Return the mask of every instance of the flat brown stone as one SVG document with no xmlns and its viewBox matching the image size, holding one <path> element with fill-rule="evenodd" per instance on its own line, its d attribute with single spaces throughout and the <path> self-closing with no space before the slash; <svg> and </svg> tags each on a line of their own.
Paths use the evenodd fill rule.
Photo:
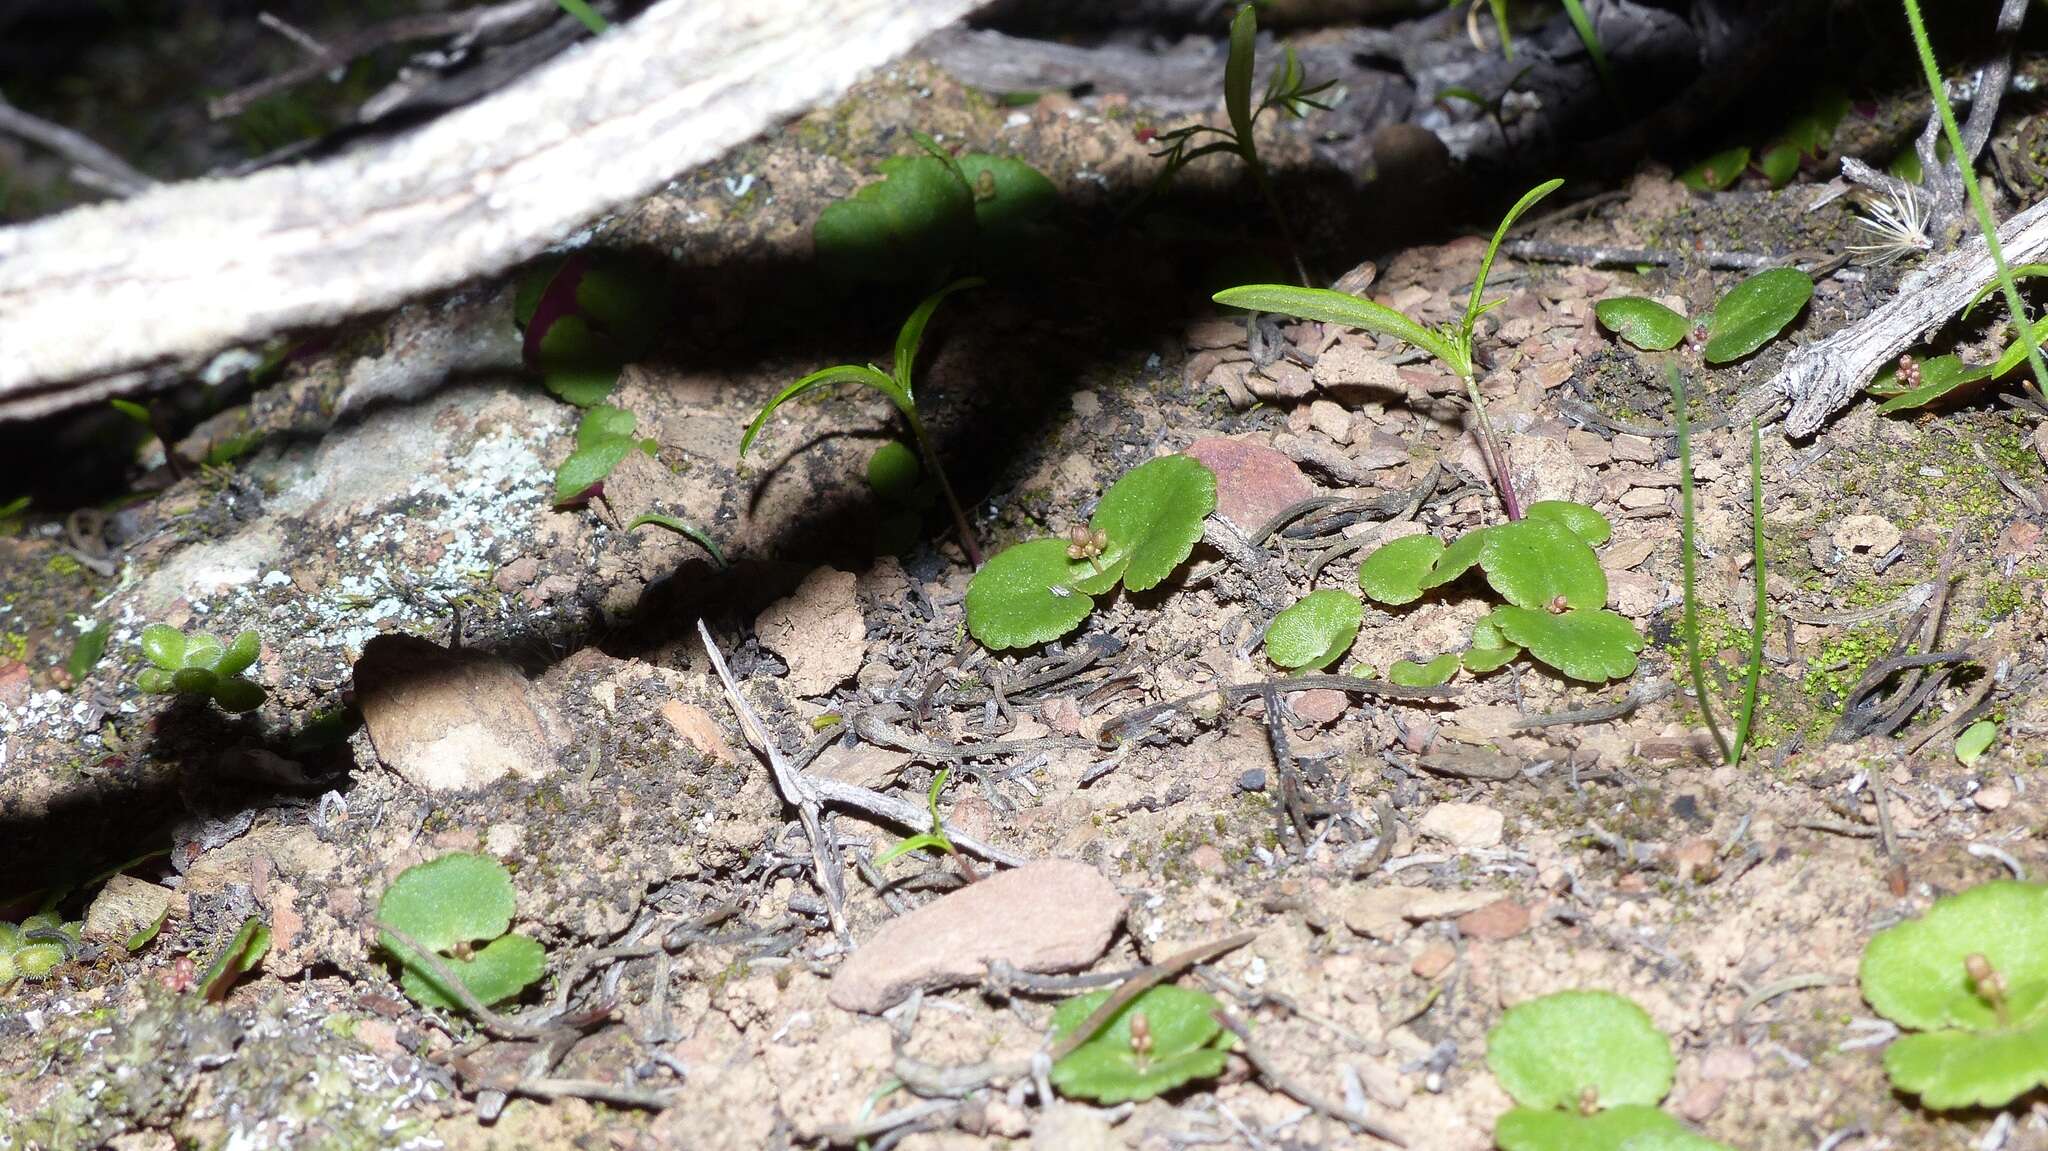
<svg viewBox="0 0 2048 1151">
<path fill-rule="evenodd" d="M 406 780 L 428 791 L 468 790 L 484 786 L 508 775 L 537 779 L 552 770 L 554 763 L 548 732 L 525 677 L 511 663 L 454 652 L 419 637 L 394 634 L 370 638 L 353 670 L 354 684 L 370 739 L 380 759 Z"/>
<path fill-rule="evenodd" d="M 1210 468 L 1217 478 L 1218 511 L 1246 532 L 1258 528 L 1279 511 L 1296 502 L 1314 495 L 1317 489 L 1295 462 L 1275 449 L 1247 441 L 1222 437 L 1207 437 L 1190 444 L 1184 452 Z"/>
<path fill-rule="evenodd" d="M 1044 973 L 1079 970 L 1093 963 L 1108 945 L 1125 912 L 1125 898 L 1093 866 L 1073 860 L 1046 860 L 1003 872 L 946 895 L 886 924 L 835 971 L 827 995 L 833 1004 L 845 1010 L 879 1014 L 917 989 L 932 989 L 976 981 L 999 959 L 1025 972 Z"/>
</svg>

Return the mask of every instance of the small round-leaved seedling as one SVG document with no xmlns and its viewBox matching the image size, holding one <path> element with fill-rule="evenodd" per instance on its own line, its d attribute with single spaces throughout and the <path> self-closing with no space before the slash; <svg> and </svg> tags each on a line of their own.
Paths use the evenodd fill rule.
<svg viewBox="0 0 2048 1151">
<path fill-rule="evenodd" d="M 1061 1094 L 1108 1104 L 1149 1099 L 1187 1083 L 1221 1074 L 1235 1039 L 1215 1017 L 1222 1005 L 1210 994 L 1163 983 L 1139 994 L 1087 1040 L 1053 1065 L 1049 1080 Z M 1106 989 L 1066 1000 L 1054 1013 L 1054 1038 L 1061 1041 L 1080 1027 L 1115 991 Z"/>
<path fill-rule="evenodd" d="M 1781 333 L 1798 315 L 1813 295 L 1814 283 L 1808 274 L 1793 268 L 1777 268 L 1758 273 L 1735 286 L 1716 303 L 1703 356 L 1708 363 L 1726 363 L 1747 356 Z"/>
<path fill-rule="evenodd" d="M 1388 678 L 1394 684 L 1411 687 L 1430 687 L 1439 686 L 1447 682 L 1460 666 L 1460 655 L 1453 652 L 1438 656 L 1426 662 L 1418 662 L 1404 659 L 1395 662 L 1389 669 Z"/>
<path fill-rule="evenodd" d="M 254 630 L 243 630 L 227 646 L 206 632 L 188 636 L 167 625 L 155 624 L 144 628 L 140 644 L 150 665 L 137 672 L 136 685 L 153 694 L 175 694 L 212 699 L 227 712 L 247 712 L 261 705 L 268 692 L 242 675 L 260 655 L 260 639 Z"/>
<path fill-rule="evenodd" d="M 514 910 L 514 894 L 509 873 L 495 858 L 469 853 L 450 853 L 402 872 L 379 899 L 379 923 L 398 930 L 437 955 L 441 965 L 458 978 L 474 998 L 487 1006 L 510 998 L 541 978 L 546 964 L 543 949 L 535 940 L 508 932 Z M 410 947 L 389 931 L 380 931 L 380 944 L 401 966 L 400 984 L 408 995 L 425 1006 L 457 1011 L 460 1001 Z"/>
<path fill-rule="evenodd" d="M 1132 592 L 1154 588 L 1187 558 L 1202 533 L 1202 523 L 1216 505 L 1216 476 L 1192 456 L 1173 455 L 1150 460 L 1125 474 L 1104 494 L 1090 523 L 1064 539 L 1038 540 L 1016 545 L 995 556 L 974 575 L 966 596 L 967 629 L 979 642 L 992 649 L 1032 646 L 1066 635 L 1092 611 L 1092 596 L 1107 593 L 1120 581 Z"/>
<path fill-rule="evenodd" d="M 1644 639 L 1628 619 L 1605 609 L 1555 612 L 1506 604 L 1485 617 L 1507 641 L 1529 651 L 1531 655 L 1573 679 L 1596 683 L 1633 675 L 1638 662 L 1636 653 L 1644 647 Z"/>
<path fill-rule="evenodd" d="M 1672 1116 L 1656 1107 L 1628 1104 L 1588 1115 L 1575 1112 L 1519 1108 L 1502 1115 L 1495 1125 L 1495 1141 L 1502 1151 L 1729 1151 L 1724 1145 L 1697 1135 Z"/>
<path fill-rule="evenodd" d="M 1863 995 L 1880 1014 L 1910 1031 L 1885 1049 L 1884 1064 L 1894 1085 L 1931 1108 L 2000 1107 L 2048 1082 L 2048 885 L 1997 880 L 1938 900 L 1925 916 L 1878 932 L 1866 947 L 1859 972 Z"/>
<path fill-rule="evenodd" d="M 1656 301 L 1642 297 L 1623 296 L 1599 300 L 1594 310 L 1600 324 L 1630 344 L 1645 350 L 1662 351 L 1676 347 L 1685 340 L 1691 329 L 1690 321 L 1683 315 Z"/>
<path fill-rule="evenodd" d="M 633 435 L 637 420 L 632 412 L 608 404 L 598 404 L 586 410 L 576 431 L 574 449 L 557 471 L 555 481 L 555 500 L 558 505 L 574 502 L 604 480 L 636 448 L 653 456 L 658 446 L 655 440 L 637 438 Z"/>
<path fill-rule="evenodd" d="M 1519 1106 L 1540 1110 L 1560 1109 L 1588 1111 L 1631 1104 L 1656 1106 L 1671 1089 L 1676 1064 L 1669 1041 L 1640 1007 L 1626 998 L 1606 991 L 1562 991 L 1522 1003 L 1508 1010 L 1487 1037 L 1487 1062 L 1504 1090 Z M 1589 1095 L 1595 1106 L 1585 1107 Z"/>
<path fill-rule="evenodd" d="M 926 286 L 940 278 L 961 253 L 970 249 L 976 232 L 975 195 L 957 166 L 926 153 L 885 158 L 877 167 L 883 179 L 863 186 L 847 199 L 826 206 L 813 226 L 814 247 L 819 263 L 831 275 L 845 280 Z"/>
<path fill-rule="evenodd" d="M 1360 566 L 1359 575 L 1360 586 L 1367 596 L 1379 603 L 1398 606 L 1415 601 L 1423 594 L 1422 580 L 1428 576 L 1445 552 L 1443 543 L 1431 535 L 1411 535 L 1388 543 L 1375 550 Z"/>
<path fill-rule="evenodd" d="M 1349 650 L 1359 631 L 1363 616 L 1363 605 L 1357 597 L 1341 591 L 1325 589 L 1311 592 L 1276 615 L 1265 634 L 1266 653 L 1273 662 L 1290 670 L 1322 670 L 1338 660 Z"/>
</svg>

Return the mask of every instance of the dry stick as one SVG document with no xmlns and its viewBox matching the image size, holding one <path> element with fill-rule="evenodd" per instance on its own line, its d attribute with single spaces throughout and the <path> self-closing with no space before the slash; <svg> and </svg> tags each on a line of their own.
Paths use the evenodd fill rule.
<svg viewBox="0 0 2048 1151">
<path fill-rule="evenodd" d="M 1241 1052 L 1272 1088 L 1317 1112 L 1375 1138 L 1398 1147 L 1407 1147 L 1405 1139 L 1391 1129 L 1341 1104 L 1328 1099 L 1308 1088 L 1279 1068 L 1252 1039 L 1248 1025 L 1228 1011 L 1219 1009 L 1211 1017 L 1238 1038 Z"/>
<path fill-rule="evenodd" d="M 206 108 L 210 119 L 217 121 L 234 117 L 260 101 L 350 63 L 353 59 L 393 44 L 450 37 L 467 40 L 557 11 L 556 0 L 510 0 L 510 2 L 446 13 L 406 16 L 354 32 L 330 43 L 308 42 L 277 26 L 281 21 L 264 22 L 306 49 L 309 57 L 283 72 L 211 100 Z"/>
<path fill-rule="evenodd" d="M 1611 703 L 1588 708 L 1525 717 L 1512 722 L 1509 727 L 1518 730 L 1604 722 L 1622 717 L 1647 704 L 1660 701 L 1678 690 L 1673 680 L 1654 679 L 1632 686 L 1626 695 Z"/>
<path fill-rule="evenodd" d="M 1173 700 L 1147 706 L 1114 718 L 1104 726 L 1101 738 L 1107 742 L 1127 738 L 1126 729 L 1149 727 L 1152 722 L 1212 696 L 1227 705 L 1257 696 L 1270 686 L 1289 692 L 1322 688 L 1416 702 L 1452 699 L 1462 694 L 1459 690 L 1445 687 L 1414 688 L 1366 678 L 1327 674 L 1314 674 L 1236 684 L 1220 685 Z"/>
<path fill-rule="evenodd" d="M 825 899 L 833 933 L 842 939 L 849 938 L 844 905 L 843 878 L 837 858 L 829 849 L 820 820 L 821 806 L 819 796 L 806 777 L 794 771 L 742 694 L 705 622 L 698 620 L 698 632 L 750 743 L 767 758 L 783 801 L 796 807 L 812 851 L 817 885 Z"/>
<path fill-rule="evenodd" d="M 1565 244 L 1531 240 L 1516 240 L 1504 244 L 1502 251 L 1519 259 L 1596 266 L 1632 266 L 1644 264 L 1662 266 L 1700 265 L 1721 269 L 1762 269 L 1783 266 L 1788 257 L 1759 253 L 1723 252 L 1699 252 L 1608 246 Z M 1825 258 L 1822 253 L 1806 253 L 1805 258 L 1818 261 Z"/>
<path fill-rule="evenodd" d="M 1783 431 L 1789 438 L 1813 435 L 1831 416 L 1854 400 L 1865 384 L 1919 341 L 1923 332 L 1944 323 L 1970 301 L 1979 287 L 1991 281 L 1997 271 L 1982 237 L 1974 237 L 1922 268 L 1918 287 L 1897 296 L 1862 319 L 1821 340 L 1794 349 L 1772 380 L 1745 396 L 1738 410 L 1744 416 L 1763 413 L 1781 403 L 1789 404 Z M 2009 265 L 2037 261 L 2048 251 L 2048 200 L 2044 200 L 2007 220 L 1998 233 Z"/>
<path fill-rule="evenodd" d="M 133 195 L 152 186 L 157 182 L 135 169 L 109 150 L 80 133 L 22 111 L 0 96 L 0 132 L 16 136 L 46 148 L 70 161 L 79 168 L 100 176 L 102 186 L 119 196 Z"/>
<path fill-rule="evenodd" d="M 1266 730 L 1276 767 L 1281 801 L 1278 816 L 1282 838 L 1290 823 L 1305 854 L 1312 841 L 1312 830 L 1303 809 L 1299 776 L 1286 733 L 1276 687 L 1269 681 L 1260 693 L 1263 703 Z"/>
<path fill-rule="evenodd" d="M 1056 1063 L 1072 1053 L 1088 1041 L 1133 1000 L 1152 987 L 1177 977 L 1191 967 L 1214 960 L 1251 942 L 1258 934 L 1253 931 L 1246 931 L 1217 941 L 1193 947 L 1136 972 L 1113 993 L 1073 1031 L 1051 1049 L 1050 1058 Z"/>
<path fill-rule="evenodd" d="M 485 1029 L 507 1038 L 520 1039 L 540 1039 L 552 1036 L 561 1029 L 560 1024 L 531 1025 L 497 1013 L 481 1002 L 458 976 L 447 967 L 433 951 L 399 928 L 378 920 L 372 920 L 371 926 L 381 933 L 391 936 L 413 954 L 399 957 L 401 962 L 410 963 L 416 961 Z"/>
</svg>

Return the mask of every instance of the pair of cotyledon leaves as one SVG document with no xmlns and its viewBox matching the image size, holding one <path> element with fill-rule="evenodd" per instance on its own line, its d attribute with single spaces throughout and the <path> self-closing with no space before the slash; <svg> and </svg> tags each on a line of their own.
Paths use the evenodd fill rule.
<svg viewBox="0 0 2048 1151">
<path fill-rule="evenodd" d="M 1025 647 L 1055 640 L 1076 628 L 1093 608 L 1092 597 L 1112 591 L 1119 583 L 1129 591 L 1146 591 L 1160 584 L 1188 557 L 1216 503 L 1216 478 L 1205 465 L 1186 455 L 1169 455 L 1143 463 L 1123 476 L 1105 492 L 1089 522 L 1089 531 L 1102 533 L 1108 544 L 1101 555 L 1084 561 L 1070 558 L 1067 538 L 1038 539 L 1013 546 L 991 558 L 970 583 L 965 602 L 969 632 L 990 649 Z"/>
<path fill-rule="evenodd" d="M 434 953 L 442 967 L 457 978 L 475 999 L 487 1006 L 506 1000 L 541 978 L 546 963 L 541 944 L 523 935 L 508 933 L 514 910 L 514 894 L 509 873 L 497 860 L 474 853 L 450 853 L 403 871 L 379 899 L 378 919 Z M 424 1006 L 460 1010 L 460 1000 L 405 942 L 386 930 L 380 933 L 380 945 L 401 964 L 400 983 L 405 992 Z"/>
<path fill-rule="evenodd" d="M 1815 285 L 1806 273 L 1789 267 L 1762 271 L 1734 286 L 1717 302 L 1707 323 L 1707 338 L 1702 357 L 1709 363 L 1728 363 L 1749 355 L 1780 334 L 1810 301 Z M 1666 351 L 1686 340 L 1694 324 L 1684 316 L 1659 302 L 1642 297 L 1627 296 L 1604 299 L 1595 304 L 1599 322 L 1629 343 L 1647 350 Z"/>
</svg>

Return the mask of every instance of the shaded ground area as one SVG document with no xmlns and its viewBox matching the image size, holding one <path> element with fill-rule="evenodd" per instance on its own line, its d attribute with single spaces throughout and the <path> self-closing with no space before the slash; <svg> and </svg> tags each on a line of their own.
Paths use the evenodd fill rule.
<svg viewBox="0 0 2048 1151">
<path fill-rule="evenodd" d="M 694 628 L 704 618 L 777 744 L 812 776 L 899 796 L 915 815 L 943 766 L 945 826 L 1026 858 L 1083 860 L 1113 883 L 1124 925 L 1092 970 L 1122 971 L 1246 929 L 1257 937 L 1202 972 L 1287 1076 L 1432 1148 L 1486 1148 L 1507 1099 L 1484 1068 L 1485 1035 L 1506 1005 L 1568 986 L 1625 991 L 1678 1043 L 1677 1113 L 1731 1147 L 1945 1148 L 1979 1136 L 1990 1117 L 1921 1112 L 1890 1092 L 1853 974 L 1869 935 L 1946 893 L 2016 870 L 2040 872 L 2044 469 L 2040 417 L 1985 396 L 1902 419 L 1860 404 L 1806 444 L 1764 435 L 1766 549 L 1751 554 L 1747 433 L 1714 418 L 1773 373 L 1786 341 L 1726 368 L 1619 344 L 1593 322 L 1597 299 L 1644 293 L 1698 317 L 1738 278 L 1686 253 L 1833 257 L 1859 237 L 1846 201 L 1809 211 L 1820 176 L 1701 195 L 1651 164 L 1613 188 L 1576 188 L 1517 235 L 1538 245 L 1649 247 L 1681 258 L 1641 270 L 1505 259 L 1493 272 L 1480 380 L 1526 498 L 1579 499 L 1609 517 L 1609 604 L 1651 637 L 1635 679 L 1592 690 L 1521 665 L 1421 703 L 1326 691 L 1284 692 L 1282 726 L 1310 819 L 1285 798 L 1262 707 L 1198 700 L 1127 725 L 1143 708 L 1273 676 L 1258 641 L 1276 609 L 1311 587 L 1353 588 L 1362 548 L 1423 529 L 1446 537 L 1498 517 L 1452 378 L 1389 341 L 1298 324 L 1277 331 L 1304 355 L 1267 361 L 1207 293 L 1285 266 L 1249 189 L 1219 160 L 1188 171 L 1177 197 L 1121 220 L 1156 168 L 1137 129 L 1176 122 L 1112 96 L 1003 105 L 917 60 L 604 223 L 584 243 L 651 262 L 673 324 L 613 395 L 657 450 L 629 455 L 590 508 L 554 509 L 550 476 L 570 450 L 576 415 L 521 372 L 511 283 L 479 285 L 304 348 L 245 400 L 203 418 L 178 451 L 219 461 L 104 508 L 20 519 L 0 543 L 0 841 L 9 844 L 9 917 L 55 891 L 75 918 L 118 864 L 167 893 L 164 929 L 136 953 L 102 940 L 50 975 L 0 990 L 1 1129 L 20 1147 L 632 1147 L 1348 1147 L 1367 1141 L 1232 1059 L 1221 1077 L 1132 1107 L 1045 1106 L 1007 1081 L 960 1098 L 901 1090 L 921 1069 L 1025 1060 L 1043 1039 L 1057 988 L 991 978 L 862 1015 L 831 998 L 852 948 L 966 880 L 953 860 L 870 858 L 918 826 L 829 817 L 846 870 L 846 939 L 834 933 L 802 826 L 746 740 Z M 888 517 L 862 478 L 870 454 L 896 432 L 880 396 L 844 390 L 784 408 L 743 462 L 740 434 L 773 389 L 827 362 L 879 360 L 906 299 L 822 283 L 809 264 L 810 222 L 906 141 L 904 128 L 1036 163 L 1062 192 L 1061 233 L 984 289 L 951 302 L 927 342 L 917 394 L 985 547 L 1065 531 L 1128 468 L 1193 444 L 1246 462 L 1224 476 L 1224 509 L 1255 540 L 1257 568 L 1207 550 L 1160 590 L 1105 598 L 1082 632 L 1040 651 L 990 657 L 963 633 L 968 567 L 936 509 L 901 556 L 877 555 Z M 487 850 L 513 872 L 519 929 L 547 946 L 552 977 L 520 1006 L 603 1005 L 573 1045 L 484 1033 L 417 1009 L 373 947 L 374 899 L 402 869 L 450 850 Z M 1432 323 L 1458 314 L 1484 245 L 1455 228 L 1389 249 L 1399 178 L 1342 190 L 1312 171 L 1315 120 L 1273 134 L 1284 202 L 1302 207 L 1321 271 L 1380 258 L 1350 282 Z M 1759 557 L 1773 606 L 1755 754 L 1739 769 L 1717 765 L 1680 680 L 1676 464 L 1665 370 L 1674 361 L 1694 378 L 1702 597 L 1712 663 L 1732 680 Z M 260 633 L 266 705 L 241 719 L 137 691 L 143 625 Z M 1834 738 L 1859 681 L 1934 594 L 1971 666 L 1875 736 Z M 1461 647 L 1485 604 L 1462 592 L 1367 616 L 1346 663 L 1372 669 Z M 1911 269 L 1837 265 L 1790 338 L 1818 339 L 1897 291 Z M 417 657 L 366 683 L 355 661 L 401 634 L 459 646 L 498 671 L 446 693 Z M 270 926 L 271 952 L 218 1006 L 186 993 L 194 975 L 252 914 Z M 1839 145 L 1887 150 L 1919 112 L 1899 99 L 1852 110 Z M 487 713 L 493 754 L 407 755 L 402 732 L 444 732 Z M 1984 703 L 2003 734 L 1981 760 L 1958 762 L 1951 721 Z M 106 655 L 75 681 L 61 669 L 88 620 L 111 629 Z M 702 526 L 732 566 L 675 534 L 621 526 L 650 511 Z M 532 1084 L 609 1085 L 673 1100 L 662 1110 Z M 1997 145 L 2020 157 L 2039 122 L 2023 107 Z M 2023 1111 L 2011 1146 L 2042 1136 Z"/>
</svg>

